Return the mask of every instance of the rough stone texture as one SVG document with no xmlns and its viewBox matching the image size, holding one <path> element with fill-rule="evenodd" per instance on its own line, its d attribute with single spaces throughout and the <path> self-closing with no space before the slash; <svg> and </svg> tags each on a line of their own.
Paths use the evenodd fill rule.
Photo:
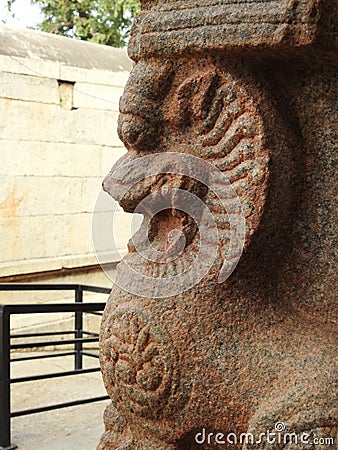
<svg viewBox="0 0 338 450">
<path fill-rule="evenodd" d="M 336 163 L 334 148 L 336 140 L 337 58 L 336 47 L 337 5 L 335 1 L 306 0 L 298 1 L 255 1 L 161 2 L 143 1 L 143 11 L 135 21 L 128 52 L 136 62 L 120 104 L 119 134 L 128 149 L 128 156 L 114 166 L 104 183 L 105 189 L 116 197 L 132 175 L 126 170 L 122 178 L 123 164 L 138 157 L 157 152 L 180 152 L 198 156 L 211 162 L 226 174 L 240 199 L 246 220 L 246 231 L 244 252 L 235 271 L 223 284 L 216 283 L 227 242 L 227 218 L 211 192 L 181 177 L 170 176 L 162 185 L 190 190 L 207 204 L 216 218 L 220 236 L 218 255 L 207 276 L 187 292 L 166 298 L 143 298 L 114 287 L 105 311 L 101 331 L 101 363 L 104 381 L 112 402 L 105 414 L 105 432 L 97 449 L 184 450 L 219 448 L 238 449 L 316 449 L 315 443 L 261 443 L 257 442 L 217 443 L 215 433 L 251 433 L 257 438 L 283 421 L 288 431 L 336 440 L 319 448 L 337 448 L 338 403 L 337 398 L 337 325 L 335 251 L 337 240 L 335 173 Z M 165 248 L 166 229 L 181 228 L 186 238 L 186 245 L 179 264 L 166 266 L 142 259 L 131 245 L 125 262 L 149 275 L 163 277 L 182 271 L 194 255 L 198 233 L 192 225 L 178 219 L 173 207 L 171 212 L 159 216 L 151 230 L 151 241 Z M 144 179 L 119 201 L 126 211 L 132 212 L 143 198 L 159 185 L 159 180 Z M 215 435 L 201 444 L 196 442 L 196 436 L 204 430 Z M 121 264 L 117 277 L 125 277 L 126 264 Z"/>
</svg>

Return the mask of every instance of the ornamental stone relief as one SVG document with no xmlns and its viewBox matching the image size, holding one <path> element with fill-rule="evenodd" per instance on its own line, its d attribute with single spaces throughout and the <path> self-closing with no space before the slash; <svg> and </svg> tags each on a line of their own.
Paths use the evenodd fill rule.
<svg viewBox="0 0 338 450">
<path fill-rule="evenodd" d="M 337 73 L 337 6 L 334 0 L 270 1 L 245 0 L 161 2 L 150 0 L 142 2 L 142 13 L 135 19 L 129 45 L 129 54 L 135 63 L 120 103 L 118 133 L 129 152 L 114 165 L 102 186 L 127 212 L 142 214 L 143 222 L 128 244 L 128 254 L 118 266 L 117 277 L 102 320 L 100 354 L 103 378 L 112 402 L 105 412 L 105 429 L 98 450 L 189 450 L 223 448 L 239 450 L 313 448 L 321 440 L 328 449 L 337 446 L 337 313 L 335 255 L 336 237 L 335 168 Z M 291 433 L 298 443 L 286 441 Z"/>
</svg>

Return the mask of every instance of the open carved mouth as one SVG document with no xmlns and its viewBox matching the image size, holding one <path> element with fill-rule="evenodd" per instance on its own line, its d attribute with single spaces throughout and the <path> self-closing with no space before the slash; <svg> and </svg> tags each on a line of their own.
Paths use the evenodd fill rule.
<svg viewBox="0 0 338 450">
<path fill-rule="evenodd" d="M 196 179 L 179 173 L 179 169 L 177 166 L 177 173 L 173 173 L 173 168 L 168 169 L 164 160 L 161 168 L 155 165 L 151 168 L 151 163 L 146 167 L 138 166 L 137 162 L 140 157 L 135 152 L 129 152 L 115 164 L 104 181 L 103 187 L 122 207 L 126 212 L 143 214 L 144 218 L 140 227 L 128 243 L 128 247 L 130 259 L 137 255 L 142 257 L 143 263 L 153 266 L 157 263 L 170 263 L 186 253 L 196 253 L 195 245 L 199 236 L 198 230 L 205 206 L 203 200 L 209 188 Z"/>
<path fill-rule="evenodd" d="M 216 276 L 217 272 L 223 277 L 232 271 L 240 256 L 244 244 L 245 223 L 238 198 L 230 183 L 216 167 L 184 151 L 188 148 L 179 148 L 177 153 L 171 152 L 148 154 L 144 156 L 131 151 L 115 164 L 103 183 L 104 190 L 118 202 L 126 212 L 143 214 L 143 221 L 139 229 L 132 237 L 128 245 L 129 252 L 119 265 L 117 284 L 129 292 L 141 290 L 151 297 L 168 297 L 174 292 L 183 292 L 198 283 L 213 268 L 209 276 Z"/>
</svg>

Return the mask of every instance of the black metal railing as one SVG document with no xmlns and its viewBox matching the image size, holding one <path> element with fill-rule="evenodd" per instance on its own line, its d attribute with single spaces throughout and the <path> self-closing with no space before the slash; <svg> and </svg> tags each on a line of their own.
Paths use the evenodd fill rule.
<svg viewBox="0 0 338 450">
<path fill-rule="evenodd" d="M 108 399 L 108 396 L 94 397 L 18 411 L 11 411 L 11 384 L 96 372 L 100 370 L 99 366 L 87 369 L 83 368 L 83 356 L 98 358 L 98 355 L 85 349 L 83 344 L 98 342 L 99 338 L 98 333 L 83 329 L 83 313 L 101 315 L 106 303 L 91 303 L 83 302 L 83 292 L 91 292 L 108 294 L 110 289 L 100 287 L 74 284 L 38 284 L 0 283 L 0 291 L 74 291 L 75 303 L 21 304 L 0 304 L 0 450 L 9 450 L 17 448 L 11 441 L 11 418 L 99 401 Z M 36 313 L 74 313 L 74 329 L 67 331 L 54 331 L 39 333 L 11 334 L 11 315 L 34 314 Z M 15 378 L 11 378 L 11 364 L 18 361 L 60 357 L 74 355 L 74 370 Z M 67 344 L 73 346 L 73 350 L 55 351 L 48 355 L 22 356 L 11 359 L 11 351 L 16 350 L 63 346 Z M 13 343 L 13 340 L 20 338 L 21 343 Z M 69 339 L 60 339 L 61 335 L 69 336 Z M 41 338 L 42 340 L 34 341 L 28 340 L 32 338 Z M 53 340 L 45 339 L 53 337 Z"/>
</svg>

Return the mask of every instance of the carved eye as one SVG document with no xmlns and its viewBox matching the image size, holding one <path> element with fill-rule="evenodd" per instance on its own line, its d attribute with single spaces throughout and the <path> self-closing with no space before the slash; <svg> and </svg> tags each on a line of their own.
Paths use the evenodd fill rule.
<svg viewBox="0 0 338 450">
<path fill-rule="evenodd" d="M 173 108 L 169 113 L 169 121 L 175 128 L 195 126 L 200 134 L 205 133 L 211 129 L 217 118 L 223 106 L 223 93 L 218 91 L 221 79 L 218 73 L 212 70 L 195 74 L 188 78 L 185 82 L 181 84 L 174 96 Z"/>
</svg>

